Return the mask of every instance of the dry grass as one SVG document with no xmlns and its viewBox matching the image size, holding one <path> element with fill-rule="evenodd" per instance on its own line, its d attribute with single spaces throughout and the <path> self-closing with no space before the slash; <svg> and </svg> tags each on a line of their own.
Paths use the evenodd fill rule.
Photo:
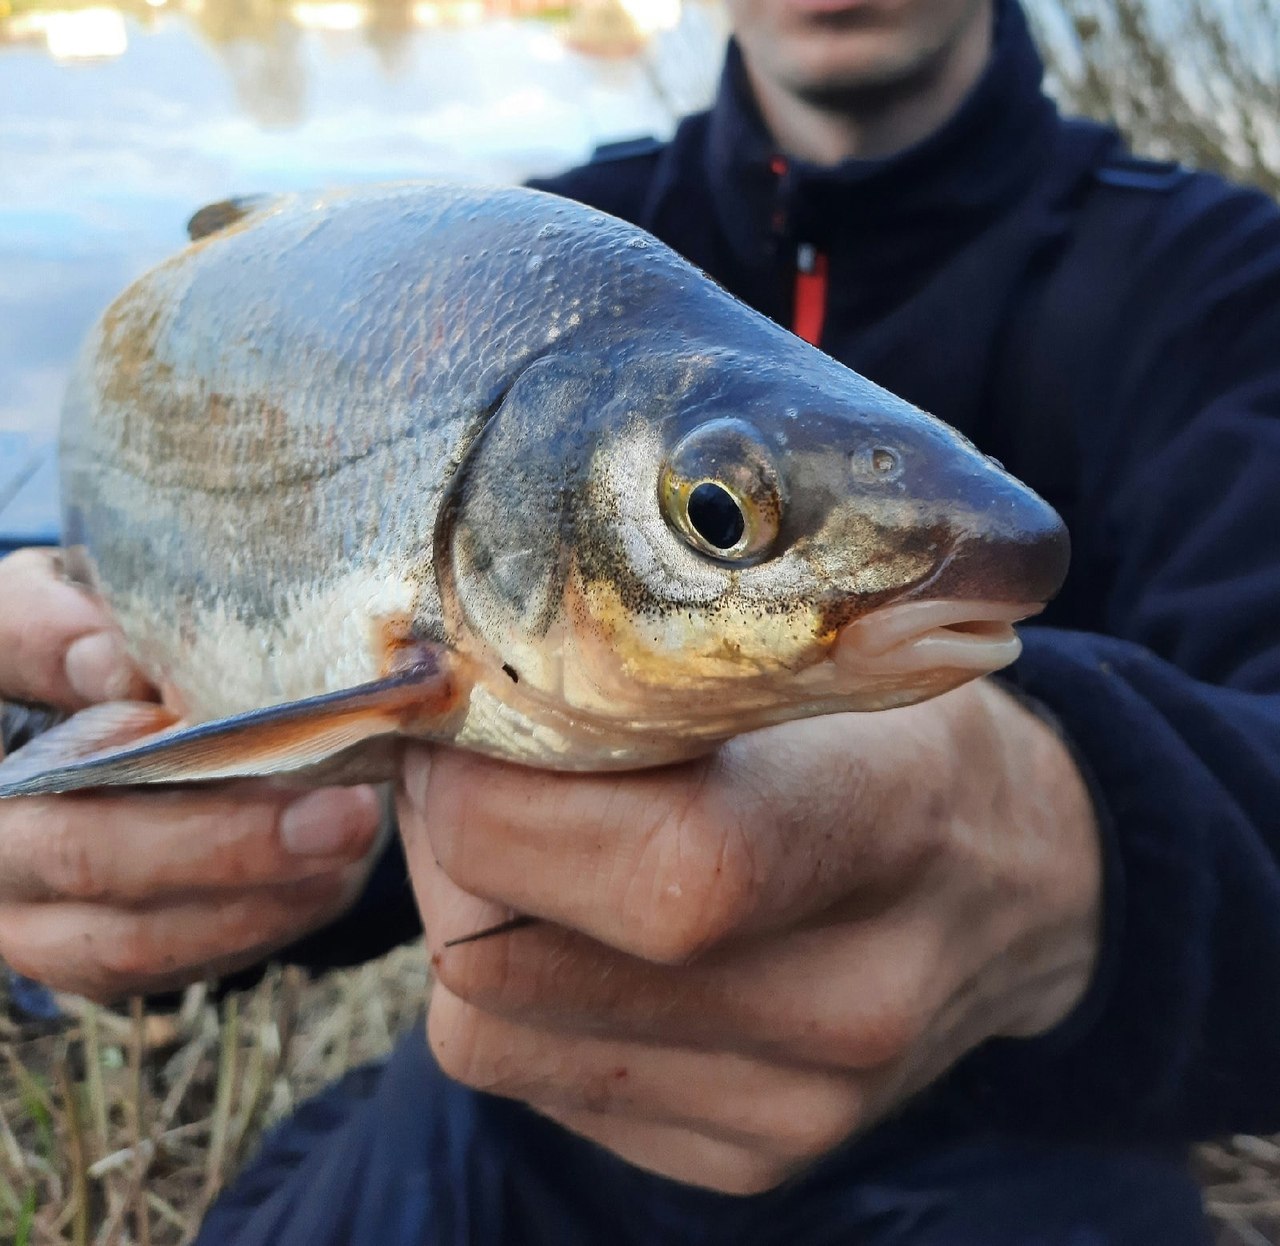
<svg viewBox="0 0 1280 1246">
<path fill-rule="evenodd" d="M 426 959 L 420 947 L 410 946 L 368 965 L 310 982 L 298 970 L 272 970 L 255 990 L 214 1003 L 202 987 L 188 991 L 178 1011 L 146 1011 L 137 1003 L 125 1014 L 65 998 L 66 1020 L 54 1025 L 18 1025 L 0 1020 L 0 1242 L 24 1246 L 173 1246 L 190 1241 L 209 1202 L 248 1155 L 261 1132 L 349 1068 L 387 1052 L 397 1034 L 421 1016 L 428 990 Z"/>
</svg>

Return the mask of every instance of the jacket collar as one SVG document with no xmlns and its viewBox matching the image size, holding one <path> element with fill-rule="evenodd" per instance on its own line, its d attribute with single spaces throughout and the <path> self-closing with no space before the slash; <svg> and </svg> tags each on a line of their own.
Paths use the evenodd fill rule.
<svg viewBox="0 0 1280 1246">
<path fill-rule="evenodd" d="M 909 239 L 911 253 L 953 246 L 999 212 L 1034 181 L 1048 155 L 1058 113 L 1041 88 L 1043 66 L 1016 0 L 998 0 L 992 58 L 963 104 L 940 129 L 917 145 L 884 159 L 851 160 L 830 168 L 780 158 L 752 96 L 738 46 L 730 42 L 718 95 L 709 118 L 706 155 L 717 217 L 725 237 L 742 263 L 754 268 L 776 256 L 780 245 L 856 246 L 858 237 L 873 239 L 878 249 Z"/>
</svg>

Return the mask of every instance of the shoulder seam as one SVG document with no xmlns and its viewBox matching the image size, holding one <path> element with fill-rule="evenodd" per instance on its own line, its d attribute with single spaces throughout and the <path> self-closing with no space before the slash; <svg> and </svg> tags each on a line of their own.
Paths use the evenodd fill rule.
<svg viewBox="0 0 1280 1246">
<path fill-rule="evenodd" d="M 1094 179 L 1100 184 L 1118 189 L 1144 191 L 1155 193 L 1167 193 L 1184 184 L 1192 175 L 1192 171 L 1178 162 L 1149 159 L 1126 154 L 1111 156 L 1093 170 Z"/>
<path fill-rule="evenodd" d="M 589 164 L 609 163 L 648 157 L 659 153 L 665 145 L 663 141 L 651 135 L 599 144 L 594 150 L 590 158 Z"/>
</svg>

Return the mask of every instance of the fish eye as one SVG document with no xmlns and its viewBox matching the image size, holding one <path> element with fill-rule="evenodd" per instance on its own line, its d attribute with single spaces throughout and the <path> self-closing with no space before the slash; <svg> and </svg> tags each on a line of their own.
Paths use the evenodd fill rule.
<svg viewBox="0 0 1280 1246">
<path fill-rule="evenodd" d="M 730 419 L 709 421 L 685 435 L 672 450 L 661 471 L 658 499 L 668 524 L 695 550 L 718 561 L 749 564 L 766 558 L 778 534 L 783 506 L 782 487 L 772 452 L 746 422 Z"/>
<path fill-rule="evenodd" d="M 687 510 L 690 527 L 710 545 L 721 551 L 730 551 L 738 544 L 745 532 L 746 520 L 740 505 L 729 490 L 716 482 L 706 481 L 697 485 L 688 496 Z"/>
</svg>

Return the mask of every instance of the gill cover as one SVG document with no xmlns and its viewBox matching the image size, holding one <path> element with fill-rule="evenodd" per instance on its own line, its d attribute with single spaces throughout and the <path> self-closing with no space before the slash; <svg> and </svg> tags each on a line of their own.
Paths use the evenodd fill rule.
<svg viewBox="0 0 1280 1246">
<path fill-rule="evenodd" d="M 609 403 L 613 388 L 608 374 L 558 355 L 536 361 L 520 373 L 468 454 L 443 509 L 436 556 L 444 609 L 465 632 L 478 636 L 500 652 L 529 639 L 544 637 L 558 619 L 573 552 L 575 519 L 586 502 L 592 456 L 601 436 L 593 416 Z"/>
</svg>

